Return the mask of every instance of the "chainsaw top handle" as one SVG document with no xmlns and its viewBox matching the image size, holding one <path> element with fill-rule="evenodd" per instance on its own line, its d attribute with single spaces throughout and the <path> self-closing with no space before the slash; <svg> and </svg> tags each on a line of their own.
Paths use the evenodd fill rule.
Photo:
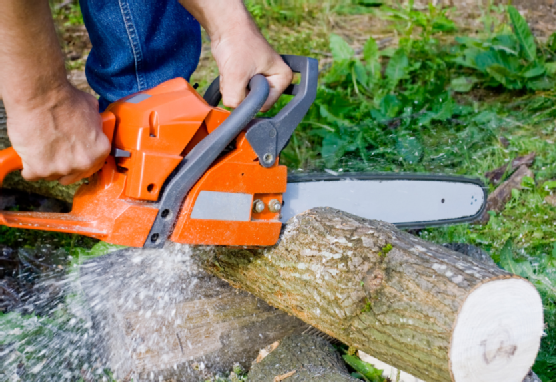
<svg viewBox="0 0 556 382">
<path fill-rule="evenodd" d="M 286 145 L 297 126 L 304 117 L 315 99 L 318 79 L 318 62 L 311 58 L 295 56 L 282 56 L 293 72 L 301 74 L 301 84 L 289 86 L 285 93 L 296 96 L 273 119 L 253 119 L 267 100 L 270 89 L 265 76 L 257 75 L 249 82 L 250 91 L 245 99 L 216 130 L 211 133 L 192 149 L 182 161 L 171 178 L 164 187 L 159 203 L 159 211 L 148 237 L 144 244 L 144 248 L 161 248 L 170 234 L 184 199 L 192 188 L 226 147 L 247 127 L 246 137 L 259 158 L 259 162 L 265 167 L 273 166 L 279 153 Z M 209 88 L 204 99 L 212 106 L 217 106 L 221 99 L 219 87 L 219 78 Z"/>
<path fill-rule="evenodd" d="M 245 99 L 228 117 L 220 126 L 195 146 L 184 158 L 175 170 L 173 175 L 164 186 L 161 195 L 158 205 L 159 211 L 147 239 L 144 244 L 144 248 L 161 248 L 170 234 L 173 227 L 183 201 L 191 189 L 203 175 L 222 152 L 239 134 L 255 116 L 267 100 L 270 90 L 268 82 L 263 75 L 257 74 L 250 81 L 250 91 Z"/>
<path fill-rule="evenodd" d="M 318 61 L 307 57 L 288 55 L 282 55 L 283 60 L 293 72 L 301 75 L 300 83 L 290 85 L 283 94 L 296 96 L 274 118 L 249 120 L 246 137 L 259 158 L 259 162 L 265 167 L 273 166 L 277 157 L 287 144 L 296 128 L 302 120 L 315 100 L 318 82 Z M 218 77 L 210 86 L 204 96 L 205 101 L 214 107 L 218 106 L 222 98 L 220 91 L 220 78 Z"/>
</svg>

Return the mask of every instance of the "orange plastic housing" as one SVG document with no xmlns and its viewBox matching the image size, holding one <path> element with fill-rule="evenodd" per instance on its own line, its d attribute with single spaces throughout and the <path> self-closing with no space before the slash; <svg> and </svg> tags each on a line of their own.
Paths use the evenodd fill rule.
<svg viewBox="0 0 556 382">
<path fill-rule="evenodd" d="M 216 129 L 229 115 L 229 111 L 209 106 L 197 92 L 183 79 L 176 78 L 150 90 L 127 97 L 113 104 L 102 114 L 104 131 L 113 144 L 113 152 L 107 159 L 104 167 L 79 189 L 74 198 L 72 211 L 68 214 L 29 212 L 1 212 L 0 223 L 11 227 L 75 233 L 97 238 L 111 243 L 136 247 L 143 247 L 158 212 L 157 201 L 167 179 L 188 152 L 205 137 Z M 210 219 L 194 219 L 191 215 L 198 197 L 203 190 L 225 194 L 251 195 L 251 201 L 260 200 L 267 206 L 273 200 L 282 201 L 282 193 L 286 191 L 287 168 L 276 163 L 271 169 L 260 166 L 256 155 L 242 132 L 235 142 L 235 148 L 217 160 L 190 191 L 183 204 L 170 239 L 175 242 L 188 244 L 265 246 L 276 244 L 280 231 L 279 213 L 273 213 L 267 208 L 261 213 L 253 212 L 249 204 L 248 219 L 241 221 Z M 8 173 L 22 168 L 21 160 L 13 148 L 0 151 L 0 181 Z"/>
</svg>

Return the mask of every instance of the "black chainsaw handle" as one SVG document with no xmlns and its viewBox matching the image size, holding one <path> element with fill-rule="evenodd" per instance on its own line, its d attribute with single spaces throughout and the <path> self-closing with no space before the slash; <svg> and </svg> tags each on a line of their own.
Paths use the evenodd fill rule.
<svg viewBox="0 0 556 382">
<path fill-rule="evenodd" d="M 279 154 L 287 144 L 296 128 L 305 116 L 315 99 L 318 85 L 318 61 L 308 57 L 289 55 L 282 55 L 283 60 L 293 72 L 301 74 L 300 84 L 292 84 L 284 91 L 284 95 L 293 95 L 294 99 L 287 104 L 275 117 L 267 119 L 257 119 L 249 122 L 249 126 L 246 137 L 259 158 L 259 162 L 265 167 L 271 167 Z M 216 107 L 220 102 L 222 98 L 220 90 L 220 76 L 209 86 L 203 99 L 210 105 Z"/>
<path fill-rule="evenodd" d="M 143 248 L 161 248 L 170 234 L 184 199 L 192 188 L 229 144 L 235 139 L 259 111 L 268 98 L 270 88 L 268 82 L 264 76 L 259 74 L 251 79 L 250 84 L 251 90 L 245 99 L 229 116 L 222 124 L 195 146 L 180 163 L 169 180 L 164 186 L 158 205 L 159 211 Z"/>
</svg>

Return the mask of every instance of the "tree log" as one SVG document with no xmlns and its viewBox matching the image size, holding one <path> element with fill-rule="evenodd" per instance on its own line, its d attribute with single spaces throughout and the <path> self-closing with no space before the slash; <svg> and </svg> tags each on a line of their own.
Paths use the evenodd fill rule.
<svg viewBox="0 0 556 382">
<path fill-rule="evenodd" d="M 336 350 L 326 340 L 312 335 L 305 334 L 301 335 L 291 335 L 281 341 L 278 347 L 258 363 L 254 364 L 248 376 L 250 382 L 274 382 L 282 377 L 285 382 L 358 382 L 359 380 L 351 377 L 344 362 Z"/>
<path fill-rule="evenodd" d="M 112 253 L 85 263 L 80 270 L 80 283 L 92 312 L 91 319 L 104 364 L 111 369 L 119 380 L 148 381 L 203 381 L 215 375 L 230 373 L 234 364 L 239 362 L 246 370 L 257 356 L 259 350 L 292 333 L 304 331 L 308 327 L 300 320 L 274 308 L 253 296 L 233 288 L 225 282 L 197 267 L 190 257 L 190 253 L 182 248 L 178 251 L 126 249 Z"/>
<path fill-rule="evenodd" d="M 426 242 L 383 222 L 365 220 L 336 210 L 322 208 L 309 211 L 290 220 L 279 243 L 273 247 L 261 249 L 214 247 L 197 247 L 193 249 L 194 257 L 202 267 L 233 285 L 263 299 L 273 306 L 298 317 L 329 335 L 428 382 L 522 381 L 536 358 L 543 329 L 543 309 L 540 297 L 532 284 L 493 265 L 477 261 L 441 246 Z M 170 243 L 164 251 L 190 251 L 189 247 Z"/>
</svg>

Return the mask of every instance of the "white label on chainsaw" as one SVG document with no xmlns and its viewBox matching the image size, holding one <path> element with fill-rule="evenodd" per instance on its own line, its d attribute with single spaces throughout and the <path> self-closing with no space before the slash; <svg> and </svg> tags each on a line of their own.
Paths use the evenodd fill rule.
<svg viewBox="0 0 556 382">
<path fill-rule="evenodd" d="M 195 203 L 191 216 L 192 219 L 221 220 L 222 221 L 250 221 L 252 205 L 252 200 L 253 196 L 251 194 L 218 192 L 210 191 L 201 191 Z"/>
<path fill-rule="evenodd" d="M 476 184 L 441 181 L 401 180 L 342 180 L 338 181 L 309 182 L 301 183 L 288 183 L 287 191 L 284 195 L 284 204 L 281 221 L 285 222 L 292 217 L 307 210 L 318 207 L 329 207 L 344 211 L 363 218 L 380 220 L 395 224 L 417 222 L 431 222 L 464 218 L 474 216 L 479 213 L 484 202 L 484 190 Z"/>
</svg>

